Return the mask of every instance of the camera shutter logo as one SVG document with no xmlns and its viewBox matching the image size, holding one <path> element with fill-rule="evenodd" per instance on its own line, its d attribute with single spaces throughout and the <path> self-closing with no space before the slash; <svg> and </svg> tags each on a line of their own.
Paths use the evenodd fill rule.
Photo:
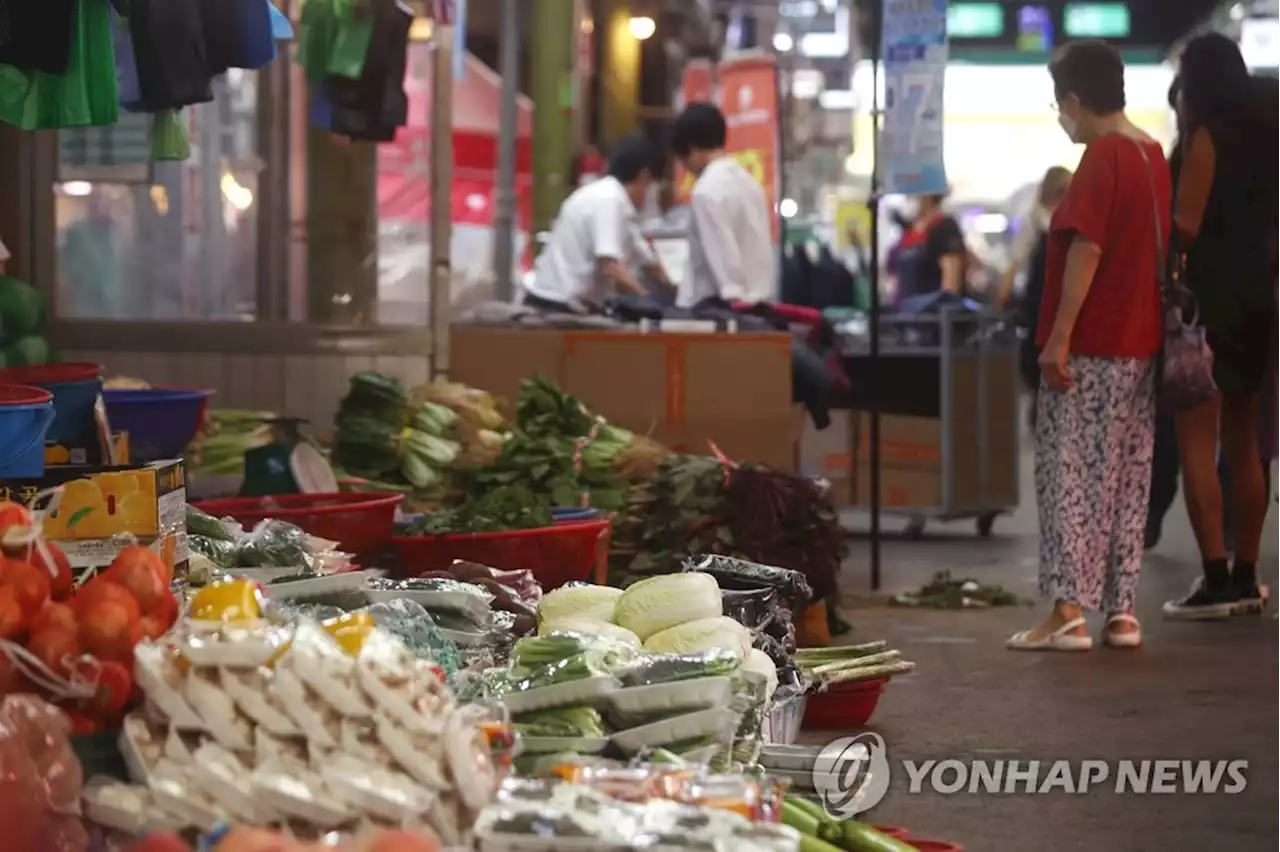
<svg viewBox="0 0 1280 852">
<path fill-rule="evenodd" d="M 813 765 L 813 785 L 825 810 L 834 818 L 849 819 L 872 808 L 885 797 L 889 784 L 890 769 L 884 739 L 877 734 L 869 732 L 832 741 L 821 750 Z"/>
</svg>

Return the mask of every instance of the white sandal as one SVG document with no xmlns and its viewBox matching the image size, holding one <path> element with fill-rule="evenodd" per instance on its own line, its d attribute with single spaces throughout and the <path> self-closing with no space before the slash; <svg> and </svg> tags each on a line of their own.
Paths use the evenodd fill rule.
<svg viewBox="0 0 1280 852">
<path fill-rule="evenodd" d="M 1023 631 L 1012 636 L 1006 643 L 1007 649 L 1023 651 L 1065 651 L 1070 652 L 1091 650 L 1093 646 L 1093 637 L 1086 635 L 1074 635 L 1070 632 L 1087 624 L 1082 616 L 1068 622 L 1050 634 L 1040 639 L 1030 639 L 1032 631 Z"/>
<path fill-rule="evenodd" d="M 1102 639 L 1103 643 L 1111 648 L 1130 649 L 1139 647 L 1142 643 L 1141 625 L 1137 618 L 1127 613 L 1118 613 L 1108 617 L 1103 628 Z M 1112 624 L 1122 623 L 1133 625 L 1134 630 L 1125 632 L 1115 632 L 1110 629 Z"/>
</svg>

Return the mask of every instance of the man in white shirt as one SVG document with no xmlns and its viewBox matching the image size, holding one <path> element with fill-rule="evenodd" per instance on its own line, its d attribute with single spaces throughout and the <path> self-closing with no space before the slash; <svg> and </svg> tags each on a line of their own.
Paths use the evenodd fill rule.
<svg viewBox="0 0 1280 852">
<path fill-rule="evenodd" d="M 618 292 L 643 295 L 647 292 L 630 269 L 634 262 L 665 285 L 666 275 L 639 235 L 638 211 L 656 175 L 661 172 L 661 160 L 653 144 L 639 135 L 622 140 L 611 153 L 607 176 L 581 186 L 565 200 L 551 229 L 550 235 L 535 263 L 534 275 L 525 284 L 524 304 L 549 312 L 590 312 L 598 310 L 606 298 Z"/>
<path fill-rule="evenodd" d="M 675 120 L 671 129 L 671 151 L 696 178 L 689 205 L 691 215 L 689 268 L 678 289 L 677 306 L 687 308 L 712 298 L 756 302 L 776 300 L 779 259 L 773 241 L 773 212 L 759 182 L 725 151 L 727 126 L 723 113 L 711 103 L 695 103 L 687 107 Z"/>
</svg>

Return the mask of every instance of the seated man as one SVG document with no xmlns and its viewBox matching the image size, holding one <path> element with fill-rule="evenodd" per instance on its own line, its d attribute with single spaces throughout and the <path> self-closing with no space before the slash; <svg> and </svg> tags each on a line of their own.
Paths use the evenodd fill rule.
<svg viewBox="0 0 1280 852">
<path fill-rule="evenodd" d="M 711 103 L 695 103 L 686 108 L 674 121 L 671 130 L 671 146 L 676 156 L 696 178 L 689 205 L 691 216 L 689 269 L 680 284 L 676 305 L 689 309 L 707 300 L 759 302 L 776 301 L 780 259 L 773 241 L 773 212 L 761 184 L 726 151 L 727 125 L 723 113 Z"/>
<path fill-rule="evenodd" d="M 647 292 L 631 270 L 631 262 L 637 261 L 645 272 L 665 284 L 666 276 L 656 259 L 642 247 L 638 226 L 638 212 L 656 175 L 661 174 L 661 160 L 654 146 L 641 136 L 627 138 L 616 146 L 610 158 L 607 176 L 579 187 L 562 204 L 547 241 L 535 263 L 534 274 L 525 284 L 524 304 L 548 312 L 597 312 L 609 296 L 624 293 L 643 295 Z"/>
</svg>

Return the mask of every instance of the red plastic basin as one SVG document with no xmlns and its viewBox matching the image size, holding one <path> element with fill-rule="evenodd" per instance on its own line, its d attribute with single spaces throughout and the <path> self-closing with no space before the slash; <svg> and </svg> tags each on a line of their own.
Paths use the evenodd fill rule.
<svg viewBox="0 0 1280 852">
<path fill-rule="evenodd" d="M 49 391 L 42 388 L 16 384 L 0 384 L 0 405 L 43 405 L 52 401 L 54 395 Z"/>
<path fill-rule="evenodd" d="M 414 577 L 430 571 L 446 570 L 456 560 L 472 561 L 504 571 L 529 570 L 546 592 L 570 582 L 594 580 L 599 583 L 604 583 L 612 524 L 607 519 L 561 523 L 537 529 L 446 536 L 396 537 L 391 540 L 397 551 L 403 576 Z"/>
<path fill-rule="evenodd" d="M 403 499 L 403 494 L 372 493 L 336 493 L 224 499 L 206 501 L 195 504 L 197 508 L 215 517 L 231 517 L 247 529 L 251 529 L 262 520 L 270 518 L 290 522 L 311 535 L 337 542 L 342 551 L 354 554 L 370 553 L 385 545 L 394 532 L 395 509 Z"/>
<path fill-rule="evenodd" d="M 834 685 L 824 692 L 814 693 L 808 696 L 805 713 L 802 722 L 802 728 L 821 730 L 838 730 L 862 727 L 869 721 L 875 710 L 888 678 Z"/>
<path fill-rule="evenodd" d="M 909 829 L 897 826 L 872 825 L 871 828 L 889 837 L 897 839 L 903 839 L 909 836 L 910 832 Z"/>
<path fill-rule="evenodd" d="M 919 839 L 908 836 L 903 838 L 899 838 L 901 841 L 919 852 L 964 852 L 963 847 L 959 845 L 946 841 Z"/>
</svg>

